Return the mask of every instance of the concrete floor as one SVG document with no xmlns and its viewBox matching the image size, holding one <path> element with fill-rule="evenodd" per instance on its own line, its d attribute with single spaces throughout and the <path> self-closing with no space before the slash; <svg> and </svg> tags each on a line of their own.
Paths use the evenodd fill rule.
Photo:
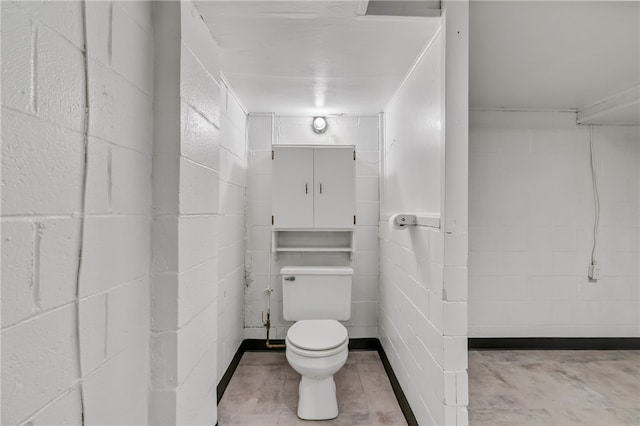
<svg viewBox="0 0 640 426">
<path fill-rule="evenodd" d="M 640 425 L 640 351 L 470 351 L 469 356 L 469 424 L 476 425 Z"/>
<path fill-rule="evenodd" d="M 289 366 L 284 353 L 268 352 L 245 352 L 218 406 L 218 422 L 219 426 L 234 425 L 304 425 L 321 424 L 326 426 L 337 425 L 407 425 L 377 352 L 373 351 L 350 352 L 346 365 L 335 376 L 340 415 L 334 420 L 318 422 L 303 421 L 298 419 L 296 415 L 298 385 L 300 376 Z"/>
<path fill-rule="evenodd" d="M 469 351 L 469 421 L 472 426 L 559 425 L 640 425 L 640 351 Z M 218 407 L 219 425 L 306 425 L 313 424 L 334 425 L 406 425 L 377 352 L 350 352 L 347 363 L 335 377 L 338 395 L 340 414 L 336 420 L 317 422 L 300 421 L 296 415 L 299 375 L 288 365 L 284 353 L 266 352 L 249 352 L 245 353 Z"/>
</svg>

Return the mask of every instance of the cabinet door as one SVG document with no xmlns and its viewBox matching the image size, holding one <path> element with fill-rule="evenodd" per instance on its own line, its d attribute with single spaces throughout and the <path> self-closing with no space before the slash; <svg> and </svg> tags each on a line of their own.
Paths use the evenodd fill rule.
<svg viewBox="0 0 640 426">
<path fill-rule="evenodd" d="M 354 151 L 352 147 L 343 148 L 333 147 L 314 149 L 314 178 L 315 182 L 314 215 L 314 227 L 319 228 L 353 228 L 355 211 L 355 170 Z"/>
<path fill-rule="evenodd" d="M 274 147 L 274 153 L 272 163 L 272 203 L 273 225 L 277 228 L 313 228 L 313 176 L 314 152 L 313 148 L 299 147 Z"/>
</svg>

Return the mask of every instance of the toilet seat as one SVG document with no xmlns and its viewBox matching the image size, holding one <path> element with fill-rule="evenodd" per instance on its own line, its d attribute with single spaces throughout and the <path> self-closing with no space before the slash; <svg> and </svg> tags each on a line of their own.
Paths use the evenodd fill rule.
<svg viewBox="0 0 640 426">
<path fill-rule="evenodd" d="M 286 338 L 287 347 L 296 353 L 302 356 L 313 357 L 323 357 L 330 356 L 343 350 L 348 346 L 348 333 L 346 328 L 336 320 L 302 320 L 297 322 L 288 330 Z"/>
<path fill-rule="evenodd" d="M 339 346 L 328 350 L 320 350 L 316 351 L 306 350 L 299 348 L 292 344 L 289 339 L 286 339 L 287 350 L 295 354 L 308 358 L 325 358 L 339 353 L 343 351 L 348 351 L 348 340 Z"/>
</svg>

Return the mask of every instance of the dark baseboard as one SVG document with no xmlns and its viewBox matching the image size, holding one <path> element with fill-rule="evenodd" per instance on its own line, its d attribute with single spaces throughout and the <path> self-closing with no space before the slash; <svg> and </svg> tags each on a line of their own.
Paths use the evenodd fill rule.
<svg viewBox="0 0 640 426">
<path fill-rule="evenodd" d="M 381 344 L 378 338 L 355 338 L 349 340 L 349 344 L 348 349 L 356 351 L 360 350 L 367 351 L 378 351 L 382 349 Z"/>
<path fill-rule="evenodd" d="M 235 354 L 232 360 L 221 379 L 217 386 L 217 403 L 219 403 L 234 373 L 238 366 L 244 352 L 243 348 L 244 340 L 238 349 Z"/>
<path fill-rule="evenodd" d="M 271 349 L 266 347 L 266 339 L 246 339 L 241 343 L 241 348 L 245 351 L 251 351 L 253 352 L 258 351 L 281 352 L 285 352 L 285 348 L 279 348 Z M 272 344 L 283 344 L 286 342 L 282 339 L 273 339 L 269 341 Z"/>
<path fill-rule="evenodd" d="M 375 339 L 378 343 L 378 352 L 388 377 L 397 400 L 405 418 L 409 426 L 418 426 L 418 423 L 406 397 L 394 372 L 379 339 Z"/>
<path fill-rule="evenodd" d="M 397 400 L 405 418 L 409 426 L 417 426 L 418 424 L 414 414 L 409 405 L 408 401 L 390 364 L 379 339 L 377 338 L 356 338 L 349 340 L 349 350 L 355 351 L 366 350 L 377 351 L 388 377 Z M 243 340 L 229 366 L 225 372 L 217 387 L 217 401 L 219 403 L 235 371 L 238 366 L 244 352 L 256 352 L 267 351 L 284 352 L 285 348 L 272 349 L 266 348 L 266 339 L 247 339 Z M 285 340 L 271 340 L 270 342 L 274 344 L 283 344 Z"/>
<path fill-rule="evenodd" d="M 626 338 L 614 338 L 468 338 L 468 350 L 636 350 L 640 349 L 640 338 L 632 337 Z"/>
<path fill-rule="evenodd" d="M 373 350 L 378 351 L 381 346 L 379 340 L 376 338 L 355 338 L 349 340 L 349 350 Z M 245 351 L 267 351 L 284 352 L 285 348 L 270 349 L 266 347 L 266 339 L 245 339 L 240 346 Z M 275 344 L 283 344 L 286 342 L 282 339 L 277 339 L 275 340 L 270 340 L 270 343 Z"/>
</svg>

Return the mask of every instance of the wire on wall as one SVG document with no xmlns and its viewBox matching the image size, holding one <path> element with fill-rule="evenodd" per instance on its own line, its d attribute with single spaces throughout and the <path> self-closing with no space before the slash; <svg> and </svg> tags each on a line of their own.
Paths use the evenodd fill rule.
<svg viewBox="0 0 640 426">
<path fill-rule="evenodd" d="M 593 244 L 591 254 L 591 263 L 592 265 L 596 264 L 595 254 L 597 245 L 597 238 L 600 216 L 600 204 L 597 181 L 595 158 L 593 140 L 593 126 L 589 124 L 589 137 L 590 159 L 591 174 L 593 191 L 594 207 L 593 241 Z"/>
<path fill-rule="evenodd" d="M 89 69 L 88 46 L 87 4 L 86 0 L 81 3 L 83 42 L 84 53 L 83 57 L 84 73 L 84 119 L 83 134 L 84 156 L 84 163 L 81 192 L 82 196 L 81 200 L 79 220 L 80 220 L 78 265 L 76 277 L 75 301 L 76 309 L 77 358 L 78 362 L 79 379 L 78 388 L 80 396 L 81 424 L 85 425 L 85 400 L 83 386 L 83 375 L 81 349 L 80 303 L 81 291 L 81 273 L 83 257 L 85 226 L 88 170 L 88 153 L 89 137 L 90 115 L 89 90 Z"/>
</svg>

